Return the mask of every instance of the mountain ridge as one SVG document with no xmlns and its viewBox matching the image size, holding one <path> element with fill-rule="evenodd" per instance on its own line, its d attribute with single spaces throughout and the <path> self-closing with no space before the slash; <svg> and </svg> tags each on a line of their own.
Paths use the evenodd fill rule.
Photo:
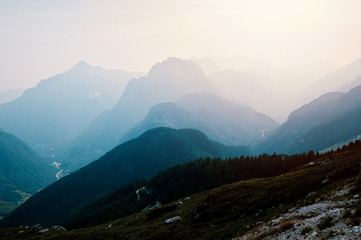
<svg viewBox="0 0 361 240">
<path fill-rule="evenodd" d="M 146 77 L 142 77 L 130 80 L 126 87 L 122 96 L 115 106 L 97 117 L 69 146 L 62 157 L 64 160 L 64 166 L 68 165 L 70 170 L 75 170 L 94 160 L 117 145 L 120 140 L 127 131 L 144 118 L 150 108 L 157 103 L 172 101 L 187 93 L 207 90 L 211 87 L 210 83 L 199 66 L 192 62 L 176 58 L 168 58 L 168 59 L 153 66 Z M 82 164 L 74 165 L 72 164 L 77 161 L 81 161 Z M 77 155 L 73 155 L 72 152 L 77 152 Z"/>
<path fill-rule="evenodd" d="M 0 216 L 2 216 L 14 209 L 18 204 L 18 202 L 23 202 L 29 195 L 36 193 L 39 189 L 43 188 L 47 185 L 56 180 L 55 175 L 55 168 L 51 166 L 26 144 L 22 140 L 11 134 L 0 130 L 0 187 Z"/>
<path fill-rule="evenodd" d="M 271 130 L 279 125 L 276 122 L 265 114 L 259 113 L 248 107 L 236 104 L 214 94 L 206 92 L 195 93 L 187 94 L 172 103 L 161 103 L 156 105 L 151 108 L 145 118 L 126 134 L 122 138 L 121 142 L 131 139 L 139 135 L 146 130 L 156 127 L 189 128 L 197 129 L 205 133 L 210 139 L 221 143 L 225 145 L 252 145 L 260 136 L 262 130 L 267 129 Z"/>
<path fill-rule="evenodd" d="M 77 65 L 68 71 L 41 81 L 34 87 L 26 90 L 22 96 L 10 102 L 6 103 L 0 105 L 0 126 L 5 130 L 18 136 L 38 152 L 42 157 L 52 160 L 52 155 L 57 155 L 56 149 L 74 138 L 99 114 L 116 103 L 122 92 L 126 82 L 133 76 L 133 73 L 129 73 L 119 70 L 106 70 L 98 67 L 96 68 L 84 63 Z"/>
<path fill-rule="evenodd" d="M 62 178 L 36 194 L 15 210 L 3 219 L 10 224 L 31 224 L 40 223 L 45 225 L 49 225 L 60 222 L 86 204 L 118 188 L 123 185 L 140 178 L 149 177 L 161 170 L 179 163 L 193 160 L 203 157 L 220 157 L 224 158 L 247 154 L 251 153 L 247 147 L 229 148 L 217 143 L 211 142 L 204 134 L 197 130 L 191 129 L 186 129 L 178 130 L 167 128 L 157 128 L 148 131 L 137 138 L 129 141 L 118 146 L 97 160 L 75 172 Z M 57 204 L 52 204 L 55 200 Z"/>
<path fill-rule="evenodd" d="M 318 151 L 326 148 L 350 138 L 355 137 L 361 134 L 361 128 L 357 122 L 361 117 L 361 85 L 352 89 L 346 93 L 328 93 L 309 103 L 291 113 L 287 122 L 282 125 L 270 136 L 257 146 L 255 151 L 260 153 L 265 152 L 274 152 L 293 153 L 311 150 Z"/>
</svg>

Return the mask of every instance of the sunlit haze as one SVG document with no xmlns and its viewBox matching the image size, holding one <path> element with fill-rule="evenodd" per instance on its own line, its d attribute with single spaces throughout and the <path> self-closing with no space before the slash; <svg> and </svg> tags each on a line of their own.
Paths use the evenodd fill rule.
<svg viewBox="0 0 361 240">
<path fill-rule="evenodd" d="M 314 62 L 328 62 L 340 67 L 361 57 L 361 33 L 360 29 L 361 17 L 361 0 L 276 0 L 272 1 L 248 0 L 200 0 L 196 1 L 186 0 L 158 0 L 90 1 L 86 0 L 72 1 L 49 1 L 45 0 L 33 1 L 8 1 L 0 0 L 0 90 L 31 87 L 44 78 L 66 71 L 82 59 L 92 65 L 134 71 L 147 72 L 152 65 L 171 56 L 189 59 L 193 57 L 201 58 L 207 56 L 230 57 L 246 56 L 253 59 L 266 61 L 273 66 L 304 65 Z"/>
</svg>

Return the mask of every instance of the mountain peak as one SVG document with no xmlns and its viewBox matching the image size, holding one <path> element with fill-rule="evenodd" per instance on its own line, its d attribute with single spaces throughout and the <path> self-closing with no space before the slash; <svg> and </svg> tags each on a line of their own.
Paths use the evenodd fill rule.
<svg viewBox="0 0 361 240">
<path fill-rule="evenodd" d="M 189 74 L 187 75 L 196 74 L 202 77 L 203 78 L 205 77 L 203 71 L 200 66 L 195 63 L 191 61 L 179 58 L 173 57 L 168 57 L 167 59 L 161 62 L 159 62 L 152 67 L 149 73 L 149 76 L 156 75 L 167 72 L 176 72 L 178 73 L 183 72 L 183 74 Z"/>
<path fill-rule="evenodd" d="M 81 61 L 78 63 L 70 69 L 71 71 L 74 70 L 82 70 L 92 68 L 92 66 L 88 64 L 88 63 L 84 61 Z"/>
</svg>

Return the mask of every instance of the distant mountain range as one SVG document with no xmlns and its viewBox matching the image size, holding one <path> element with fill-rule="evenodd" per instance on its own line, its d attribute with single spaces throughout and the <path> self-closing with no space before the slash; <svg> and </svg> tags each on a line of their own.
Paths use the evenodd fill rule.
<svg viewBox="0 0 361 240">
<path fill-rule="evenodd" d="M 336 69 L 333 65 L 323 62 L 318 62 L 302 66 L 293 65 L 281 68 L 273 66 L 265 61 L 255 60 L 245 57 L 231 58 L 205 57 L 200 59 L 194 58 L 190 59 L 200 65 L 214 85 L 219 95 L 226 97 L 243 105 L 248 106 L 271 117 L 280 123 L 285 121 L 290 111 L 295 110 L 297 103 L 304 104 L 313 99 L 302 100 L 305 94 L 303 90 L 313 83 Z"/>
<path fill-rule="evenodd" d="M 55 181 L 55 168 L 46 163 L 41 157 L 22 141 L 13 135 L 0 130 L 0 216 L 3 216 L 8 213 L 16 207 L 32 194 L 45 187 L 52 182 Z"/>
<path fill-rule="evenodd" d="M 11 90 L 0 91 L 0 104 L 8 102 L 13 100 L 21 96 L 25 90 L 26 89 L 9 89 Z"/>
<path fill-rule="evenodd" d="M 122 137 L 144 118 L 149 110 L 152 106 L 161 102 L 166 102 L 173 101 L 188 93 L 193 93 L 203 91 L 209 91 L 212 87 L 209 81 L 205 76 L 201 68 L 196 64 L 189 61 L 176 58 L 168 58 L 167 60 L 153 66 L 147 76 L 136 79 L 132 79 L 127 85 L 124 93 L 117 104 L 112 108 L 98 116 L 75 140 L 70 143 L 61 158 L 63 159 L 63 166 L 67 169 L 72 171 L 84 166 L 102 155 L 117 145 Z"/>
<path fill-rule="evenodd" d="M 44 157 L 49 158 L 54 154 L 54 148 L 55 148 L 70 141 L 86 128 L 96 116 L 114 105 L 119 99 L 126 85 L 130 78 L 139 76 L 139 73 L 131 73 L 119 70 L 106 70 L 99 67 L 93 67 L 84 62 L 81 62 L 66 72 L 42 81 L 36 87 L 26 90 L 22 96 L 10 102 L 6 103 L 0 105 L 0 127 L 5 130 L 14 134 L 22 139 Z"/>
<path fill-rule="evenodd" d="M 336 92 L 326 94 L 294 111 L 290 115 L 287 121 L 276 130 L 271 136 L 267 138 L 254 150 L 259 153 L 269 153 L 273 152 L 284 153 L 297 153 L 310 150 L 318 151 L 336 144 L 345 142 L 358 138 L 361 134 L 361 85 L 346 93 Z"/>
<path fill-rule="evenodd" d="M 312 84 L 302 92 L 299 104 L 303 104 L 321 96 L 322 95 L 331 92 L 340 91 L 347 92 L 353 88 L 361 84 L 360 79 L 356 80 L 361 76 L 361 59 L 358 59 L 330 73 Z"/>
<path fill-rule="evenodd" d="M 10 102 L 0 104 L 0 128 L 7 132 L 0 131 L 0 218 L 34 193 L 31 198 L 5 217 L 3 223 L 28 225 L 37 223 L 51 225 L 63 222 L 96 200 L 125 185 L 136 181 L 152 177 L 159 172 L 175 165 L 206 157 L 219 158 L 212 162 L 205 160 L 209 167 L 225 158 L 258 155 L 258 163 L 252 166 L 254 157 L 242 158 L 242 170 L 233 172 L 233 160 L 216 174 L 226 179 L 235 179 L 245 173 L 244 169 L 255 169 L 262 174 L 282 166 L 288 169 L 294 163 L 303 164 L 317 154 L 290 156 L 287 163 L 285 154 L 302 153 L 311 150 L 320 152 L 331 149 L 361 137 L 361 60 L 356 61 L 328 75 L 310 86 L 299 103 L 312 99 L 289 114 L 286 122 L 280 126 L 270 117 L 251 108 L 251 101 L 258 108 L 266 108 L 275 114 L 280 102 L 285 109 L 293 104 L 300 89 L 280 95 L 282 85 L 273 86 L 274 77 L 285 78 L 290 75 L 276 72 L 265 78 L 263 71 L 243 71 L 232 69 L 222 69 L 207 76 L 195 62 L 174 58 L 168 59 L 152 67 L 147 76 L 116 70 L 107 70 L 81 62 L 67 72 L 42 81 L 36 87 L 26 90 L 23 95 Z M 52 161 L 68 175 L 53 183 L 57 169 L 49 165 Z M 273 68 L 256 61 L 249 66 L 261 65 L 271 72 Z M 295 75 L 299 77 L 318 75 L 311 72 Z M 128 192 L 134 197 L 134 184 Z M 91 216 L 96 216 L 96 210 L 91 209 Z M 108 195 L 107 202 L 111 200 L 113 195 Z M 231 176 L 224 176 L 227 170 Z M 291 81 L 284 86 L 291 86 Z"/>
<path fill-rule="evenodd" d="M 106 154 L 98 160 L 79 170 L 71 174 L 60 179 L 33 196 L 14 211 L 5 217 L 5 221 L 11 224 L 33 224 L 38 223 L 49 225 L 61 222 L 85 205 L 108 193 L 115 190 L 121 186 L 135 180 L 152 176 L 159 171 L 180 163 L 182 163 L 203 157 L 217 157 L 224 158 L 251 154 L 251 151 L 246 147 L 226 147 L 218 143 L 212 142 L 202 133 L 196 130 L 190 129 L 177 130 L 168 128 L 157 128 L 148 131 L 137 138 L 118 146 Z"/>
<path fill-rule="evenodd" d="M 264 137 L 264 133 L 277 127 L 278 125 L 274 120 L 267 116 L 257 112 L 250 108 L 235 104 L 219 96 L 209 93 L 204 92 L 185 95 L 173 103 L 161 103 L 156 105 L 151 108 L 145 118 L 140 122 L 122 138 L 121 143 L 138 136 L 144 132 L 155 127 L 188 128 L 198 129 L 207 135 L 210 139 L 221 143 L 225 145 L 252 145 Z"/>
</svg>

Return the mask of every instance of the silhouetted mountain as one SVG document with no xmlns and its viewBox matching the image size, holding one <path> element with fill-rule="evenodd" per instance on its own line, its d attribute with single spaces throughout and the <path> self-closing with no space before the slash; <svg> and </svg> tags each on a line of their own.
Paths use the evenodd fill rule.
<svg viewBox="0 0 361 240">
<path fill-rule="evenodd" d="M 8 102 L 13 100 L 21 96 L 23 93 L 25 89 L 9 89 L 11 90 L 1 91 L 0 92 L 0 104 Z"/>
<path fill-rule="evenodd" d="M 89 127 L 78 137 L 70 144 L 68 149 L 62 157 L 64 169 L 74 170 L 87 164 L 111 149 L 117 145 L 122 137 L 126 133 L 136 124 L 144 118 L 151 107 L 156 104 L 162 102 L 174 101 L 185 94 L 190 93 L 209 90 L 211 85 L 199 66 L 192 62 L 175 58 L 169 58 L 165 61 L 154 65 L 147 76 L 136 79 L 132 79 L 128 84 L 119 102 L 111 109 L 105 112 L 95 119 Z"/>
<path fill-rule="evenodd" d="M 13 135 L 0 130 L 0 216 L 3 216 L 19 205 L 17 204 L 22 202 L 31 194 L 36 193 L 39 189 L 43 188 L 52 182 L 56 180 L 55 175 L 55 168 L 46 163 L 43 159 L 22 141 Z"/>
<path fill-rule="evenodd" d="M 301 104 L 309 101 L 329 92 L 340 91 L 344 91 L 346 92 L 357 86 L 352 84 L 361 74 L 361 59 L 358 59 L 343 67 L 338 69 L 317 81 L 304 90 L 302 94 L 302 100 L 299 100 Z"/>
<path fill-rule="evenodd" d="M 256 152 L 269 152 L 294 153 L 312 150 L 321 150 L 337 144 L 357 138 L 361 133 L 361 86 L 351 89 L 347 94 L 338 92 L 326 94 L 306 105 L 291 113 L 287 121 L 268 138 L 256 148 Z"/>
<path fill-rule="evenodd" d="M 242 147 L 237 147 L 228 148 L 220 144 L 211 141 L 202 133 L 196 130 L 190 129 L 178 130 L 167 128 L 156 128 L 147 132 L 135 139 L 118 146 L 106 154 L 98 160 L 79 170 L 69 175 L 62 178 L 41 191 L 32 197 L 22 205 L 11 213 L 5 218 L 5 222 L 12 224 L 33 224 L 38 223 L 49 225 L 61 222 L 85 205 L 131 181 L 138 179 L 150 177 L 159 171 L 180 163 L 185 162 L 203 157 L 232 157 L 250 153 L 249 149 Z"/>
<path fill-rule="evenodd" d="M 240 71 L 233 69 L 227 69 L 222 71 L 216 72 L 210 75 L 209 78 L 218 89 L 220 95 L 229 98 L 235 99 L 243 105 L 251 107 L 261 112 L 270 111 L 272 105 L 274 105 L 276 100 L 275 96 L 272 94 L 271 87 L 272 83 L 268 81 L 270 77 L 259 72 L 255 71 L 250 71 L 246 72 Z"/>
<path fill-rule="evenodd" d="M 123 136 L 121 143 L 136 137 L 148 130 L 157 127 L 186 128 L 192 128 L 200 130 L 207 135 L 210 139 L 221 143 L 225 145 L 251 145 L 262 137 L 265 130 L 271 130 L 278 126 L 276 122 L 267 116 L 257 112 L 250 108 L 235 104 L 223 98 L 213 94 L 203 92 L 203 93 L 188 94 L 182 97 L 174 103 L 160 103 L 151 108 L 146 117 L 129 132 Z"/>
<path fill-rule="evenodd" d="M 36 87 L 26 90 L 22 96 L 13 101 L 0 105 L 0 127 L 18 136 L 43 156 L 50 157 L 53 153 L 54 148 L 71 140 L 87 127 L 94 118 L 105 110 L 113 106 L 119 99 L 124 89 L 126 84 L 131 77 L 139 75 L 117 70 L 106 70 L 99 67 L 93 67 L 83 62 L 81 62 L 68 71 L 45 80 L 41 81 Z"/>
<path fill-rule="evenodd" d="M 281 68 L 273 66 L 264 61 L 258 61 L 243 57 L 231 58 L 206 57 L 200 59 L 192 58 L 192 60 L 198 63 L 204 70 L 214 85 L 217 90 L 217 94 L 236 101 L 243 105 L 251 107 L 258 111 L 266 114 L 280 123 L 285 122 L 289 114 L 292 110 L 296 109 L 295 104 L 299 101 L 298 97 L 306 87 L 333 71 L 335 67 L 328 63 L 322 62 L 317 62 L 305 65 L 292 65 Z"/>
<path fill-rule="evenodd" d="M 358 77 L 353 81 L 348 82 L 338 89 L 339 91 L 343 92 L 347 92 L 353 88 L 357 87 L 357 86 L 361 85 L 361 75 Z"/>
<path fill-rule="evenodd" d="M 206 57 L 198 58 L 192 57 L 190 60 L 199 64 L 206 73 L 210 75 L 217 72 L 223 71 L 227 69 L 231 69 L 239 71 L 253 71 L 257 70 L 266 71 L 272 69 L 272 66 L 267 62 L 263 60 L 257 60 L 243 56 L 238 57 Z"/>
</svg>

